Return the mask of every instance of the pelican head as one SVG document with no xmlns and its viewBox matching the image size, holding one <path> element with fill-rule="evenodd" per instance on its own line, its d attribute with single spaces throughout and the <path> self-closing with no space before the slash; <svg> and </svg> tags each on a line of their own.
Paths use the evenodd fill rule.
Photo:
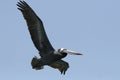
<svg viewBox="0 0 120 80">
<path fill-rule="evenodd" d="M 64 53 L 76 55 L 83 55 L 81 53 L 70 50 L 63 48 L 62 48 L 58 49 L 59 54 L 60 53 Z"/>
</svg>

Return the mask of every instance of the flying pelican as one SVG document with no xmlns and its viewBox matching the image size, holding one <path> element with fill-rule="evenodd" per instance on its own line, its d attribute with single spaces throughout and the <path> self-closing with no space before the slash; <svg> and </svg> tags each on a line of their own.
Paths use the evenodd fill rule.
<svg viewBox="0 0 120 80">
<path fill-rule="evenodd" d="M 25 1 L 21 1 L 21 0 L 17 3 L 18 8 L 22 13 L 24 18 L 25 18 L 28 28 L 29 32 L 30 32 L 31 38 L 35 46 L 39 52 L 39 53 L 41 57 L 42 58 L 33 57 L 32 61 L 31 62 L 32 68 L 38 70 L 43 69 L 44 66 L 47 65 L 53 68 L 54 68 L 58 69 L 61 73 L 61 74 L 65 74 L 65 73 L 69 67 L 69 64 L 66 62 L 62 60 L 60 60 L 68 55 L 66 54 L 69 54 L 82 55 L 81 53 L 73 51 L 67 49 L 61 48 L 57 50 L 54 49 L 49 41 L 44 28 L 43 23 L 41 20 L 32 9 Z"/>
</svg>

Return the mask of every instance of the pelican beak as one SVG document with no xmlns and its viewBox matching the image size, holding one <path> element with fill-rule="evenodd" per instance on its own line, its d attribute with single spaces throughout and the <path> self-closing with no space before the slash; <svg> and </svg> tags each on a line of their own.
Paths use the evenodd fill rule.
<svg viewBox="0 0 120 80">
<path fill-rule="evenodd" d="M 73 51 L 66 49 L 64 49 L 63 52 L 73 55 L 84 55 L 78 52 Z"/>
</svg>

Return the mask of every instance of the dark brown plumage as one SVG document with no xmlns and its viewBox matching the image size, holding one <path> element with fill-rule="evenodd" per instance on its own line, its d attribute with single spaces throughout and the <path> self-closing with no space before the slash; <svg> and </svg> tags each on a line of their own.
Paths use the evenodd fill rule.
<svg viewBox="0 0 120 80">
<path fill-rule="evenodd" d="M 35 46 L 38 50 L 41 57 L 41 58 L 34 57 L 31 62 L 32 68 L 36 69 L 37 70 L 43 69 L 44 65 L 47 65 L 53 68 L 59 69 L 58 70 L 62 73 L 60 74 L 65 74 L 65 73 L 69 67 L 69 64 L 66 62 L 62 60 L 61 59 L 65 57 L 66 55 L 67 57 L 67 53 L 73 53 L 77 55 L 81 55 L 81 54 L 76 52 L 61 48 L 56 51 L 55 51 L 50 42 L 51 41 L 49 41 L 44 28 L 43 23 L 40 18 L 39 18 L 28 4 L 24 1 L 22 1 L 20 0 L 17 5 L 19 10 L 22 12 L 24 18 L 25 18 L 28 28 L 29 32 L 30 32 L 31 38 Z"/>
</svg>

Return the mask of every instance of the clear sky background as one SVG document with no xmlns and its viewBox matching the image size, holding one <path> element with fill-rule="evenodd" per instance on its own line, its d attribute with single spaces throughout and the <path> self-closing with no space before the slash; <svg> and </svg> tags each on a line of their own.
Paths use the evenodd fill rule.
<svg viewBox="0 0 120 80">
<path fill-rule="evenodd" d="M 61 47 L 73 50 L 78 51 L 84 54 L 83 56 L 76 56 L 70 55 L 63 59 L 68 62 L 69 62 L 70 67 L 66 73 L 66 75 L 61 75 L 59 71 L 56 69 L 51 68 L 47 66 L 42 70 L 39 71 L 33 70 L 30 63 L 34 55 L 38 56 L 38 52 L 34 46 L 33 44 L 26 26 L 26 23 L 20 11 L 17 10 L 17 8 L 16 4 L 18 0 L 1 0 L 0 5 L 0 80 L 120 80 L 120 0 L 25 0 L 34 10 L 41 19 L 43 20 L 46 31 L 51 42 L 55 49 L 61 48 Z"/>
</svg>

